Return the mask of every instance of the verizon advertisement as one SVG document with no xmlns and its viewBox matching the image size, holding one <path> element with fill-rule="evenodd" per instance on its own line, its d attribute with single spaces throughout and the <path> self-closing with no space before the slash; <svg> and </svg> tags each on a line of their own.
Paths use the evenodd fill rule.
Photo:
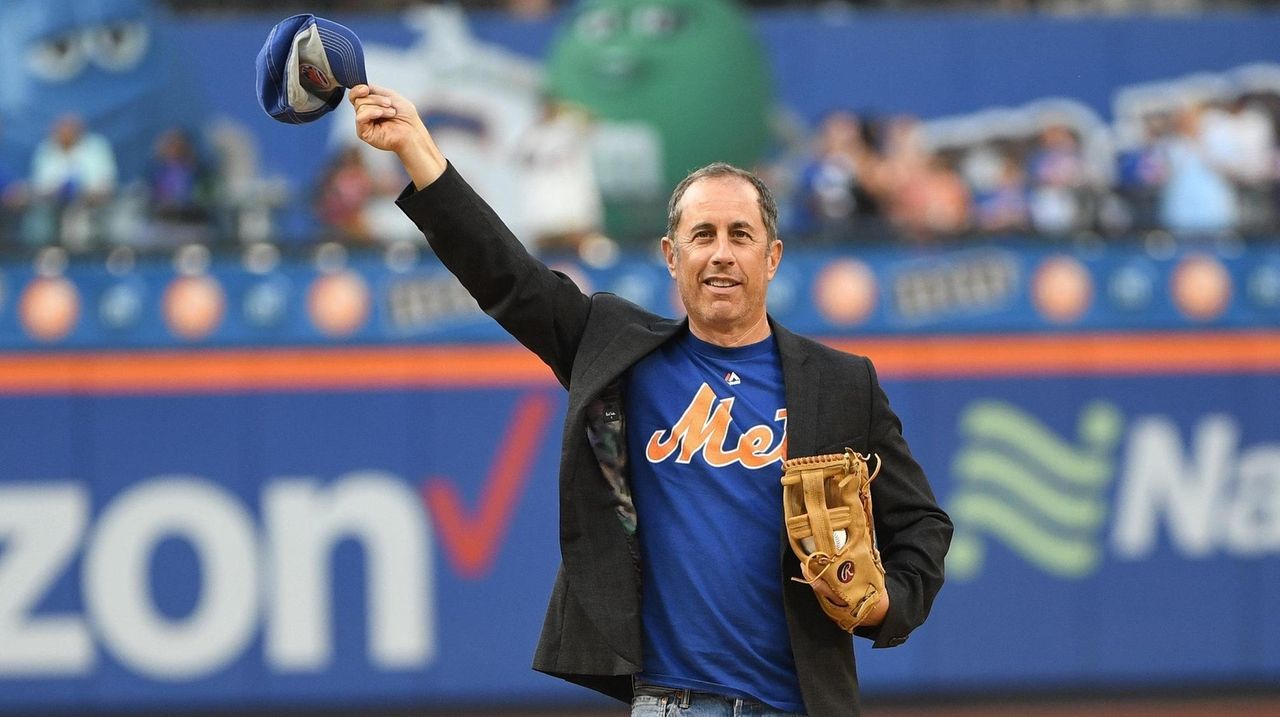
<svg viewBox="0 0 1280 717">
<path fill-rule="evenodd" d="M 405 365 L 400 386 L 368 386 L 379 353 L 301 353 L 291 377 L 243 378 L 243 387 L 206 383 L 198 360 L 178 354 L 119 357 L 145 364 L 147 375 L 110 383 L 72 358 L 48 368 L 69 375 L 66 390 L 13 391 L 0 407 L 0 714 L 40 708 L 85 713 L 182 705 L 217 708 L 329 705 L 369 706 L 562 705 L 599 699 L 528 669 L 558 561 L 555 484 L 564 393 L 510 350 L 489 347 L 447 367 L 441 358 Z M 1118 346 L 1094 338 L 1054 349 L 1104 358 L 1107 370 L 1026 364 L 1010 375 L 983 375 L 982 363 L 955 375 L 961 356 L 912 373 L 885 348 L 881 375 L 910 442 L 957 527 L 945 585 L 930 620 L 903 647 L 873 651 L 860 641 L 859 675 L 868 693 L 1014 688 L 1091 689 L 1108 686 L 1267 683 L 1280 675 L 1280 434 L 1280 373 L 1248 362 L 1200 371 L 1160 368 L 1172 361 L 1133 338 Z M 279 359 L 266 352 L 236 359 L 246 375 Z M 1185 336 L 1182 344 L 1209 350 L 1218 338 Z M 1010 363 L 975 337 L 974 353 Z M 322 369 L 332 382 L 321 387 L 303 385 Z M 922 337 L 914 354 L 937 349 Z"/>
</svg>

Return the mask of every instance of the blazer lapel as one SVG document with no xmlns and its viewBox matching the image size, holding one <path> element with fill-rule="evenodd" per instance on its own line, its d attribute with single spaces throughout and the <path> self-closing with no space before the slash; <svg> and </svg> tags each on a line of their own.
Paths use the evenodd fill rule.
<svg viewBox="0 0 1280 717">
<path fill-rule="evenodd" d="M 771 321 L 782 362 L 784 386 L 787 414 L 787 457 L 812 455 L 816 450 L 819 404 L 821 397 L 817 362 L 813 360 L 808 349 L 797 336 L 779 325 Z"/>
<path fill-rule="evenodd" d="M 624 371 L 673 336 L 685 325 L 685 321 L 660 320 L 648 325 L 632 324 L 626 326 L 620 331 L 597 353 L 595 358 L 576 380 L 582 384 L 574 386 L 574 395 L 581 397 L 584 402 L 594 397 Z"/>
</svg>

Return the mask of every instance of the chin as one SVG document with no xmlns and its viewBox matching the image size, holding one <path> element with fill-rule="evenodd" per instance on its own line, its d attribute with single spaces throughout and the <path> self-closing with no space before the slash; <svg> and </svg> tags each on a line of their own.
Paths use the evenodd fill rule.
<svg viewBox="0 0 1280 717">
<path fill-rule="evenodd" d="M 698 316 L 700 323 L 707 326 L 720 327 L 731 327 L 742 321 L 743 317 L 735 312 L 715 311 L 699 312 Z"/>
</svg>

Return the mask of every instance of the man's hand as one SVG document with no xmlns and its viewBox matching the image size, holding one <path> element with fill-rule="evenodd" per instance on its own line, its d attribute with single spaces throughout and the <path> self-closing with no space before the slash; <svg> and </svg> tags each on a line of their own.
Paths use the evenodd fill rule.
<svg viewBox="0 0 1280 717">
<path fill-rule="evenodd" d="M 436 180 L 446 169 L 446 161 L 421 119 L 414 104 L 393 90 L 373 85 L 358 85 L 349 92 L 349 98 L 355 110 L 356 134 L 364 142 L 375 148 L 396 153 L 418 189 L 422 189 Z"/>
<path fill-rule="evenodd" d="M 876 606 L 868 615 L 863 625 L 871 627 L 878 626 L 882 624 L 889 610 L 890 600 L 887 588 L 882 594 L 880 600 Z"/>
<path fill-rule="evenodd" d="M 888 612 L 890 601 L 887 589 L 881 593 L 878 602 L 860 625 L 868 627 L 874 627 L 882 624 Z M 812 588 L 824 599 L 838 606 L 847 607 L 847 603 L 838 596 L 827 583 L 817 580 L 809 583 Z M 805 570 L 802 564 L 802 572 Z M 806 578 L 810 577 L 806 572 Z"/>
</svg>

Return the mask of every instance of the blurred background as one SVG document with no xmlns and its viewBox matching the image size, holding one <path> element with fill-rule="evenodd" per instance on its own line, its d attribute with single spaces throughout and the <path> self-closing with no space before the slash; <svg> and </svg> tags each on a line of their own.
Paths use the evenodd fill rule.
<svg viewBox="0 0 1280 717">
<path fill-rule="evenodd" d="M 945 587 L 928 622 L 901 648 L 856 648 L 868 715 L 1280 715 L 1280 89 L 1280 3 L 1240 0 L 891 0 L 735 3 L 728 0 L 493 0 L 489 2 L 168 0 L 3 0 L 0 5 L 0 507 L 0 715 L 347 715 L 625 715 L 625 709 L 528 669 L 558 561 L 555 479 L 564 397 L 551 374 L 480 312 L 393 204 L 407 177 L 354 139 L 347 107 L 305 127 L 274 123 L 257 105 L 252 62 L 271 26 L 293 12 L 315 12 L 350 26 L 364 41 L 370 79 L 410 96 L 450 157 L 532 250 L 589 291 L 611 291 L 669 316 L 679 311 L 657 249 L 670 188 L 693 167 L 723 159 L 761 172 L 778 195 L 786 256 L 770 292 L 770 312 L 788 327 L 874 359 L 914 450 L 957 527 Z"/>
</svg>

